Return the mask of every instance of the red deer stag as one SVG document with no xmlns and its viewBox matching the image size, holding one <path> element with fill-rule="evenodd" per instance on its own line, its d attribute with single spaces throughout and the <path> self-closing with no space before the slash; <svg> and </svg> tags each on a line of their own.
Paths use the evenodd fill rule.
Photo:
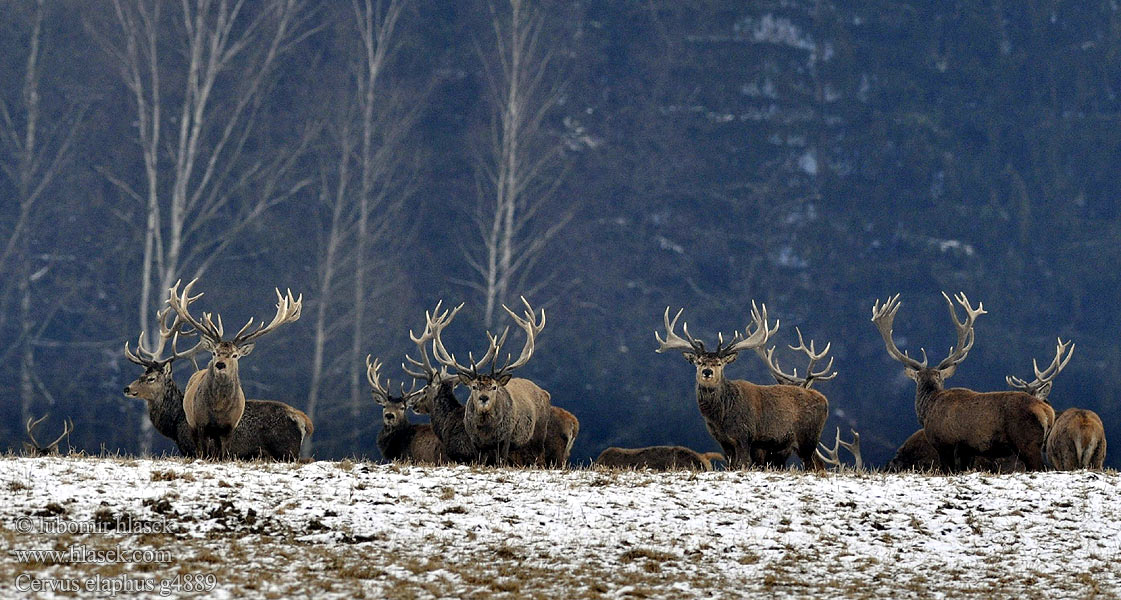
<svg viewBox="0 0 1121 600">
<path fill-rule="evenodd" d="M 279 326 L 299 320 L 303 297 L 293 298 L 290 289 L 285 297 L 277 288 L 277 311 L 270 324 L 259 323 L 254 329 L 252 317 L 231 340 L 223 340 L 224 331 L 220 314 L 216 322 L 210 313 L 203 313 L 201 321 L 189 314 L 189 305 L 204 295 L 189 296 L 197 278 L 186 285 L 182 293 L 178 294 L 179 281 L 169 291 L 168 303 L 183 321 L 200 334 L 204 349 L 213 355 L 207 368 L 196 372 L 189 380 L 184 393 L 183 406 L 187 421 L 192 430 L 200 455 L 210 458 L 229 456 L 229 442 L 233 431 L 241 421 L 245 408 L 245 396 L 239 379 L 238 360 L 252 351 L 255 340 L 273 331 Z"/>
<path fill-rule="evenodd" d="M 773 328 L 769 328 L 765 304 L 760 312 L 753 301 L 751 315 L 755 331 L 746 330 L 743 339 L 737 331 L 725 347 L 723 334 L 718 334 L 718 343 L 714 351 L 706 351 L 704 343 L 689 334 L 687 324 L 683 325 L 684 339 L 673 331 L 683 311 L 679 310 L 671 322 L 669 308 L 664 312 L 665 340 L 655 333 L 659 346 L 656 351 L 680 350 L 688 361 L 696 366 L 696 388 L 697 402 L 709 432 L 723 449 L 732 468 L 742 468 L 750 465 L 782 467 L 792 453 L 796 452 L 805 467 L 820 470 L 823 466 L 815 451 L 828 414 L 828 402 L 824 394 L 808 388 L 814 377 L 808 376 L 802 385 L 758 385 L 742 380 L 729 380 L 724 375 L 724 368 L 736 359 L 741 350 L 761 348 L 778 329 L 778 321 Z"/>
<path fill-rule="evenodd" d="M 201 341 L 188 350 L 180 352 L 175 348 L 180 332 L 181 319 L 168 326 L 166 319 L 171 308 L 167 307 L 157 315 L 161 328 L 160 342 L 154 351 L 146 349 L 143 342 L 145 336 L 142 332 L 135 353 L 125 343 L 125 357 L 145 369 L 138 379 L 124 388 L 124 395 L 146 401 L 150 419 L 156 430 L 173 441 L 182 455 L 188 457 L 198 457 L 193 432 L 187 421 L 183 405 L 183 392 L 173 379 L 172 367 L 175 360 L 191 356 L 202 347 Z M 301 443 L 314 432 L 312 423 L 305 413 L 282 402 L 247 399 L 242 420 L 232 434 L 229 451 L 231 456 L 243 460 L 266 458 L 291 461 L 299 459 Z M 172 355 L 166 358 L 161 355 L 168 339 L 172 340 Z"/>
<path fill-rule="evenodd" d="M 412 462 L 436 464 L 446 462 L 442 445 L 435 433 L 431 424 L 415 424 L 408 421 L 407 410 L 408 403 L 416 396 L 424 393 L 424 390 L 416 391 L 415 381 L 412 389 L 405 391 L 403 381 L 400 387 L 400 394 L 395 396 L 390 393 L 391 381 L 382 384 L 379 373 L 382 362 L 367 355 L 367 377 L 374 401 L 382 407 L 383 427 L 377 438 L 377 445 L 385 459 L 391 461 L 403 460 Z"/>
<path fill-rule="evenodd" d="M 1106 451 L 1106 441 L 1103 423 L 1097 414 L 1087 409 L 1070 408 L 1057 412 L 1045 445 L 1047 460 L 1053 468 L 1058 470 L 1099 469 L 1103 467 Z M 1074 346 L 1072 342 L 1063 343 L 1060 337 L 1057 341 L 1055 358 L 1046 369 L 1041 370 L 1033 359 L 1033 368 L 1036 379 L 1030 383 L 1012 376 L 1007 377 L 1008 384 L 1015 389 L 1029 393 L 1047 402 L 1052 380 L 1068 363 L 1073 353 Z"/>
<path fill-rule="evenodd" d="M 648 469 L 660 471 L 679 470 L 690 470 L 709 471 L 713 470 L 712 461 L 725 458 L 720 453 L 712 452 L 702 454 L 683 446 L 663 446 L 637 448 L 608 447 L 595 460 L 596 465 L 609 468 L 622 469 Z"/>
<path fill-rule="evenodd" d="M 69 420 L 64 421 L 62 434 L 52 442 L 45 445 L 41 444 L 35 439 L 33 431 L 38 425 L 48 418 L 49 415 L 45 415 L 37 420 L 33 420 L 33 417 L 29 417 L 26 426 L 26 432 L 29 438 L 30 442 L 24 442 L 23 445 L 25 455 L 33 457 L 39 457 L 57 455 L 59 454 L 59 444 L 63 438 L 68 438 L 69 434 L 73 432 L 73 422 Z"/>
<path fill-rule="evenodd" d="M 530 380 L 512 377 L 512 372 L 526 364 L 533 355 L 537 335 L 544 329 L 545 315 L 542 309 L 539 321 L 531 306 L 523 297 L 526 310 L 524 318 L 520 318 L 507 307 L 502 307 L 526 333 L 526 341 L 518 358 L 510 363 L 510 354 L 502 367 L 495 367 L 509 331 L 508 327 L 499 337 L 487 332 L 489 347 L 483 358 L 476 362 L 469 353 L 470 366 L 463 366 L 446 350 L 440 336 L 440 328 L 436 329 L 433 338 L 433 353 L 438 362 L 456 372 L 460 382 L 469 388 L 470 394 L 465 410 L 465 429 L 482 462 L 490 464 L 509 464 L 512 451 L 544 447 L 551 421 L 551 401 L 549 393 Z M 490 364 L 490 374 L 480 374 L 479 369 Z"/>
<path fill-rule="evenodd" d="M 418 337 L 410 330 L 410 337 L 417 346 L 421 361 L 406 355 L 407 361 L 420 370 L 415 372 L 402 365 L 410 375 L 427 382 L 425 394 L 417 396 L 412 408 L 418 413 L 430 415 L 435 430 L 442 443 L 449 460 L 456 462 L 472 462 L 479 456 L 465 428 L 465 408 L 453 395 L 454 386 L 459 383 L 458 377 L 450 376 L 446 368 L 436 369 L 429 359 L 426 347 L 451 321 L 464 304 L 440 313 L 441 301 L 432 313 L 426 311 L 426 326 L 423 334 Z M 566 464 L 574 441 L 579 431 L 579 422 L 575 416 L 560 407 L 550 406 L 550 420 L 546 425 L 544 439 L 512 452 L 510 456 L 511 463 L 517 466 L 543 466 L 560 467 Z"/>
<path fill-rule="evenodd" d="M 1054 418 L 1054 411 L 1044 402 L 1024 392 L 1010 391 L 981 393 L 963 388 L 944 389 L 944 381 L 954 374 L 958 365 L 965 359 L 975 341 L 974 324 L 976 318 L 985 313 L 982 303 L 975 310 L 963 293 L 954 298 L 967 313 L 964 321 L 959 320 L 954 304 L 947 295 L 943 293 L 957 332 L 957 340 L 946 358 L 933 368 L 929 367 L 925 351 L 920 362 L 897 348 L 893 340 L 893 321 L 900 306 L 898 294 L 882 305 L 878 300 L 874 303 L 872 320 L 879 330 L 889 355 L 904 365 L 904 374 L 916 382 L 915 410 L 928 440 L 937 452 L 942 472 L 953 472 L 971 468 L 976 456 L 993 459 L 1014 453 L 1030 470 L 1043 469 L 1042 449 L 1048 429 Z"/>
<path fill-rule="evenodd" d="M 454 388 L 459 382 L 458 377 L 450 375 L 445 367 L 437 368 L 431 364 L 426 346 L 447 326 L 463 306 L 462 303 L 453 309 L 441 311 L 441 300 L 432 312 L 425 311 L 426 324 L 423 333 L 418 337 L 410 330 L 410 338 L 416 346 L 421 358 L 417 360 L 406 354 L 406 360 L 419 370 L 412 370 L 403 363 L 402 367 L 407 374 L 426 383 L 422 393 L 412 397 L 409 408 L 420 414 L 429 414 L 434 432 L 442 444 L 448 461 L 459 463 L 470 463 L 477 459 L 478 453 L 466 430 L 465 423 L 465 408 L 454 395 Z"/>
</svg>

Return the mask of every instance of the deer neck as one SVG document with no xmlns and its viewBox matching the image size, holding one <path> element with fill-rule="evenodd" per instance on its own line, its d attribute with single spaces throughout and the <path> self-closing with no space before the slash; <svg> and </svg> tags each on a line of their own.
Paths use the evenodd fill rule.
<svg viewBox="0 0 1121 600">
<path fill-rule="evenodd" d="M 176 440 L 179 425 L 186 420 L 183 404 L 183 392 L 174 381 L 169 377 L 163 389 L 163 395 L 156 399 L 148 401 L 149 415 L 151 421 L 156 430 L 172 440 Z"/>
<path fill-rule="evenodd" d="M 435 396 L 432 403 L 432 416 L 434 420 L 443 420 L 447 418 L 454 418 L 458 415 L 459 419 L 462 420 L 463 405 L 461 405 L 454 395 L 453 390 L 453 385 L 449 382 L 441 383 Z"/>
<path fill-rule="evenodd" d="M 209 367 L 206 376 L 200 384 L 201 392 L 211 398 L 231 398 L 237 396 L 240 389 L 240 383 L 236 367 L 231 366 L 223 371 L 219 371 L 213 367 Z"/>
<path fill-rule="evenodd" d="M 925 424 L 926 418 L 934 404 L 937 397 L 944 389 L 943 383 L 928 373 L 920 371 L 917 376 L 916 383 L 915 409 L 920 423 Z"/>
<path fill-rule="evenodd" d="M 702 414 L 711 419 L 722 420 L 737 397 L 735 386 L 726 378 L 722 378 L 715 385 L 707 386 L 698 384 L 696 387 L 697 401 Z"/>
<path fill-rule="evenodd" d="M 377 439 L 377 445 L 384 458 L 388 460 L 393 460 L 404 455 L 416 432 L 416 427 L 412 424 L 405 422 L 404 425 L 399 425 L 393 428 L 385 428 L 384 426 Z"/>
</svg>

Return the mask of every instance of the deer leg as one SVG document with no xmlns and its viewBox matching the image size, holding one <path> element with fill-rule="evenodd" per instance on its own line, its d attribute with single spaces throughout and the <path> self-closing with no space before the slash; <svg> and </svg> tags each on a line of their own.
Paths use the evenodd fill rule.
<svg viewBox="0 0 1121 600">
<path fill-rule="evenodd" d="M 936 447 L 938 453 L 940 470 L 945 474 L 950 474 L 955 472 L 956 468 L 956 464 L 955 447 L 952 445 L 944 445 Z"/>
</svg>

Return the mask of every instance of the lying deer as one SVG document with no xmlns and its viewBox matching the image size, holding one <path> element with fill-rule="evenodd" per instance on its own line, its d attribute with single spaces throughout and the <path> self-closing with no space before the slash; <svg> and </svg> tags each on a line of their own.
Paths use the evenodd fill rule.
<svg viewBox="0 0 1121 600">
<path fill-rule="evenodd" d="M 596 465 L 610 468 L 631 469 L 648 469 L 661 471 L 676 470 L 692 470 L 709 471 L 713 470 L 712 460 L 724 460 L 723 455 L 717 452 L 699 453 L 689 448 L 682 446 L 663 445 L 640 448 L 630 448 L 610 447 L 604 450 L 595 460 Z"/>
<path fill-rule="evenodd" d="M 125 343 L 125 357 L 145 369 L 139 378 L 124 388 L 124 393 L 127 397 L 145 400 L 150 420 L 157 431 L 174 442 L 180 453 L 187 457 L 199 457 L 192 430 L 187 421 L 183 405 L 183 393 L 174 380 L 172 365 L 177 360 L 193 356 L 201 347 L 202 341 L 186 351 L 178 351 L 175 347 L 180 333 L 178 329 L 180 323 L 168 324 L 166 320 L 170 311 L 170 306 L 156 315 L 162 327 L 159 342 L 154 351 L 144 348 L 145 334 L 141 334 L 135 353 Z M 264 458 L 290 461 L 299 459 L 302 442 L 315 431 L 312 422 L 305 413 L 282 402 L 266 400 L 247 399 L 244 413 L 238 427 L 233 430 L 228 449 L 232 457 L 241 460 Z M 172 340 L 172 354 L 168 357 L 162 357 L 168 339 Z"/>
<path fill-rule="evenodd" d="M 69 420 L 63 421 L 63 430 L 59 437 L 51 443 L 44 445 L 38 442 L 35 437 L 33 431 L 41 423 L 48 418 L 49 415 L 45 415 L 37 420 L 33 420 L 33 417 L 29 417 L 26 426 L 26 432 L 30 441 L 23 443 L 24 454 L 31 457 L 39 457 L 57 455 L 59 454 L 59 444 L 63 438 L 68 438 L 69 434 L 73 432 L 73 422 Z"/>
<path fill-rule="evenodd" d="M 195 445 L 203 456 L 210 458 L 226 457 L 230 454 L 228 446 L 234 429 L 239 425 L 245 410 L 245 397 L 239 377 L 239 359 L 252 351 L 255 340 L 273 331 L 279 326 L 298 320 L 302 306 L 302 296 L 294 299 L 290 290 L 285 297 L 277 290 L 277 312 L 269 324 L 260 324 L 254 329 L 252 317 L 231 340 L 223 340 L 224 331 L 220 314 L 215 322 L 210 313 L 203 313 L 201 321 L 189 314 L 189 306 L 204 294 L 191 297 L 190 292 L 197 278 L 186 285 L 181 295 L 177 292 L 179 281 L 169 291 L 168 302 L 182 320 L 200 334 L 203 349 L 213 355 L 207 368 L 196 372 L 189 380 L 184 393 L 183 406 L 187 420 L 193 432 Z"/>
<path fill-rule="evenodd" d="M 810 389 L 813 380 L 831 378 L 825 370 L 813 372 L 812 366 L 821 356 L 811 359 L 811 368 L 805 379 L 782 373 L 761 349 L 779 327 L 769 328 L 765 304 L 760 312 L 753 302 L 751 313 L 755 332 L 748 327 L 742 339 L 737 331 L 726 346 L 722 334 L 718 334 L 718 344 L 714 350 L 707 351 L 703 342 L 688 334 L 687 324 L 683 326 L 684 338 L 677 335 L 674 329 L 683 309 L 671 320 L 668 306 L 664 314 L 665 340 L 655 333 L 659 346 L 656 351 L 680 350 L 688 361 L 696 366 L 696 388 L 697 402 L 710 434 L 720 444 L 732 468 L 742 468 L 750 465 L 782 467 L 792 453 L 796 452 L 806 468 L 822 469 L 823 465 L 815 451 L 828 414 L 828 400 L 820 392 Z M 763 356 L 776 380 L 800 384 L 757 385 L 743 380 L 730 380 L 724 376 L 724 367 L 736 360 L 739 351 L 754 349 Z"/>
<path fill-rule="evenodd" d="M 1048 463 L 1057 470 L 1102 469 L 1106 452 L 1106 441 L 1104 427 L 1100 418 L 1095 412 L 1086 409 L 1068 408 L 1056 414 L 1045 445 Z M 1036 379 L 1030 383 L 1012 376 L 1006 377 L 1011 388 L 1023 391 L 1049 403 L 1048 397 L 1051 390 L 1053 378 L 1066 366 L 1072 356 L 1074 347 L 1073 342 L 1062 342 L 1061 337 L 1057 342 L 1055 358 L 1046 369 L 1040 370 L 1037 363 L 1032 360 Z"/>
<path fill-rule="evenodd" d="M 404 460 L 419 463 L 437 464 L 446 462 L 442 444 L 435 434 L 431 424 L 415 424 L 408 421 L 407 406 L 412 398 L 425 392 L 415 390 L 415 380 L 413 388 L 406 392 L 402 382 L 400 395 L 393 395 L 388 391 L 391 383 L 388 379 L 385 384 L 381 383 L 379 372 L 381 365 L 380 360 L 366 356 L 367 378 L 375 402 L 382 407 L 383 427 L 377 438 L 377 445 L 384 458 L 389 461 Z"/>
<path fill-rule="evenodd" d="M 897 348 L 892 338 L 892 324 L 900 305 L 898 294 L 882 305 L 877 299 L 872 311 L 872 321 L 877 326 L 889 355 L 904 365 L 904 374 L 916 382 L 915 409 L 926 436 L 938 454 L 940 467 L 945 472 L 953 472 L 971 468 L 977 455 L 994 459 L 1014 453 L 1030 470 L 1043 469 L 1042 451 L 1047 432 L 1054 420 L 1054 412 L 1048 404 L 1025 392 L 1007 391 L 982 393 L 963 388 L 944 389 L 944 381 L 954 374 L 958 365 L 966 358 L 975 341 L 974 324 L 976 318 L 985 313 L 982 305 L 973 308 L 963 293 L 954 298 L 965 310 L 966 318 L 959 321 L 953 302 L 943 293 L 957 332 L 957 341 L 946 358 L 933 368 L 929 367 L 924 350 L 922 362 L 912 358 Z"/>
</svg>

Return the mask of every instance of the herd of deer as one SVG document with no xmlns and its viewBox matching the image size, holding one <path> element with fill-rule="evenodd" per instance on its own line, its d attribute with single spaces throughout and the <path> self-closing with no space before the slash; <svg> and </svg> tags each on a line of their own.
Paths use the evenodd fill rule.
<svg viewBox="0 0 1121 600">
<path fill-rule="evenodd" d="M 382 360 L 366 357 L 367 377 L 375 402 L 381 406 L 383 427 L 376 441 L 385 459 L 430 463 L 469 463 L 560 468 L 566 465 L 580 425 L 574 414 L 552 404 L 550 394 L 532 381 L 511 375 L 530 360 L 546 319 L 523 298 L 523 315 L 502 306 L 526 338 L 518 357 L 503 352 L 510 328 L 497 335 L 486 331 L 487 350 L 477 362 L 471 352 L 465 365 L 446 349 L 441 334 L 464 305 L 442 310 L 442 302 L 426 313 L 422 334 L 409 333 L 419 359 L 406 354 L 402 369 L 414 382 L 407 392 L 402 382 L 396 395 L 381 375 Z M 842 467 L 840 447 L 853 454 L 855 469 L 863 469 L 858 434 L 852 430 L 853 442 L 841 441 L 839 428 L 832 448 L 819 442 L 828 413 L 828 399 L 811 386 L 836 377 L 832 359 L 815 371 L 831 347 L 819 351 L 796 330 L 799 344 L 790 348 L 809 357 L 805 377 L 782 371 L 775 358 L 775 346 L 766 347 L 780 324 L 769 325 L 766 307 L 752 304 L 750 324 L 726 342 L 722 332 L 711 352 L 682 325 L 683 337 L 674 332 L 683 308 L 671 320 L 669 307 L 664 314 L 665 338 L 655 332 L 659 353 L 678 349 L 695 368 L 697 402 L 707 428 L 724 453 L 699 453 L 681 446 L 605 449 L 595 462 L 606 467 L 711 470 L 713 460 L 725 460 L 732 469 L 754 466 L 782 467 L 794 453 L 806 468 Z M 974 468 L 1002 471 L 1044 469 L 1044 452 L 1053 469 L 1102 468 L 1107 443 L 1101 419 L 1090 410 L 1068 409 L 1056 414 L 1047 400 L 1054 378 L 1069 362 L 1074 344 L 1059 340 L 1053 362 L 1042 371 L 1034 361 L 1035 381 L 1008 376 L 1009 391 L 985 392 L 943 387 L 975 343 L 974 320 L 986 312 L 980 304 L 974 309 L 963 293 L 954 298 L 966 313 L 960 321 L 953 301 L 943 293 L 956 329 L 957 342 L 938 366 L 930 367 L 924 350 L 921 362 L 896 348 L 891 329 L 900 305 L 899 294 L 873 306 L 872 317 L 889 353 L 916 384 L 915 408 L 921 427 L 900 448 L 886 469 L 959 471 Z M 190 296 L 196 279 L 178 293 L 178 283 L 170 289 L 166 305 L 157 315 L 160 326 L 158 347 L 149 351 L 142 332 L 135 353 L 125 343 L 125 356 L 146 371 L 123 390 L 126 396 L 146 401 L 152 425 L 187 457 L 295 460 L 314 426 L 306 414 L 282 402 L 246 398 L 239 379 L 238 360 L 251 352 L 255 340 L 300 316 L 303 298 L 277 292 L 277 312 L 271 322 L 254 327 L 252 318 L 228 341 L 219 315 L 192 316 L 188 308 L 203 295 Z M 749 348 L 763 360 L 777 384 L 763 385 L 725 378 L 724 368 Z M 212 356 L 206 369 L 197 369 L 182 391 L 173 379 L 172 363 L 204 351 Z M 60 438 L 44 446 L 35 441 L 33 430 L 41 421 L 27 421 L 27 454 L 57 453 L 58 443 L 73 430 L 69 423 Z M 460 383 L 470 390 L 466 404 L 461 404 L 453 392 Z M 406 412 L 429 415 L 430 423 L 411 423 Z M 179 339 L 198 336 L 198 343 L 180 352 Z M 172 354 L 162 356 L 169 341 Z"/>
</svg>

